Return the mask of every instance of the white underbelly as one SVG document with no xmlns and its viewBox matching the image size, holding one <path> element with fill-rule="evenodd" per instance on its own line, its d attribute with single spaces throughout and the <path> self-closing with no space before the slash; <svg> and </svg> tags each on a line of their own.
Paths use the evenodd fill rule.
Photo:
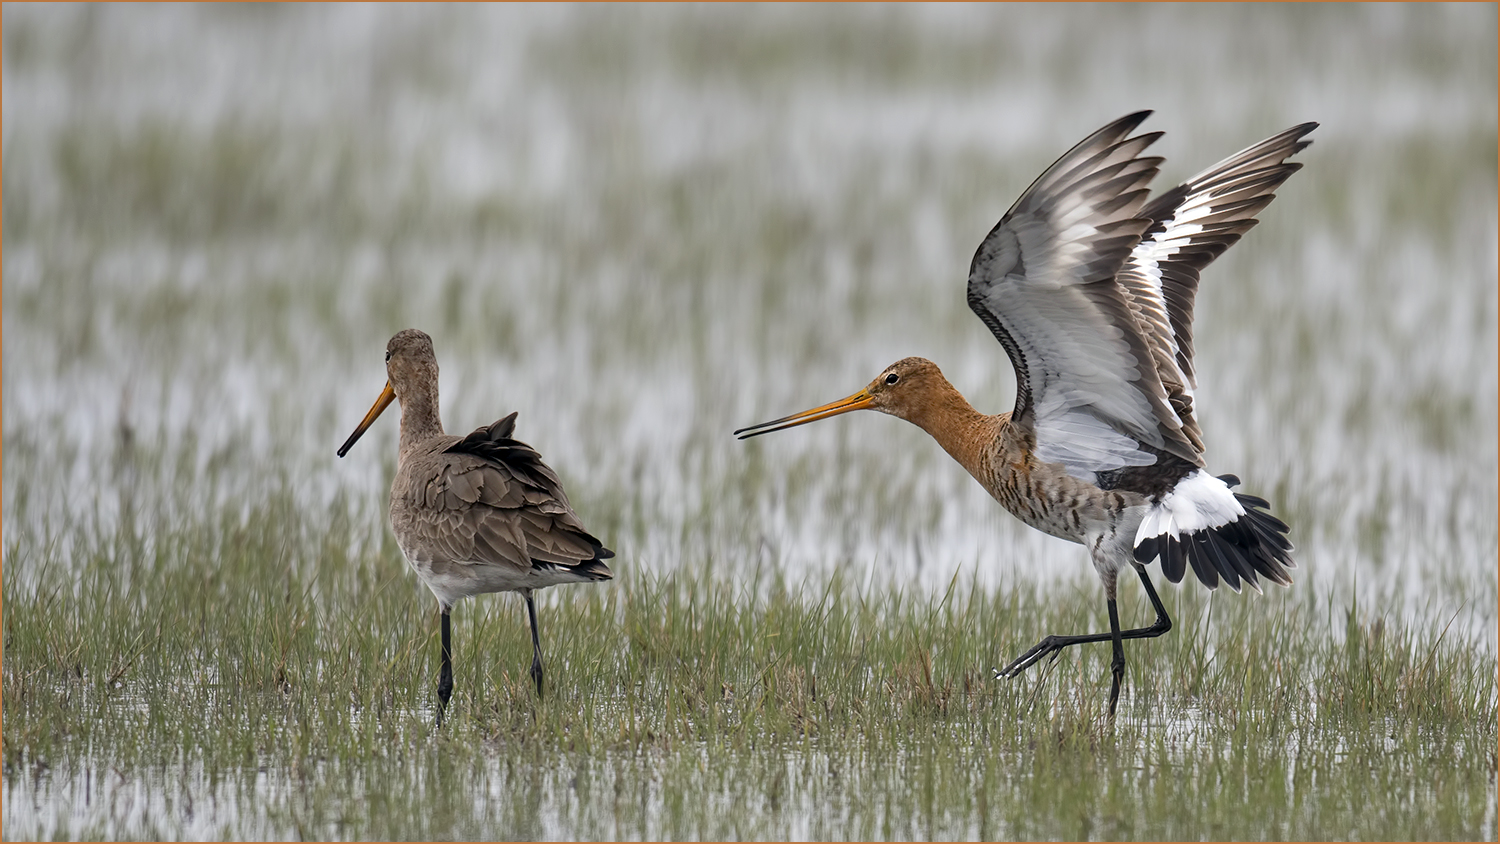
<svg viewBox="0 0 1500 844">
<path fill-rule="evenodd" d="M 456 561 L 425 562 L 408 558 L 409 564 L 444 607 L 450 608 L 461 598 L 482 594 L 500 592 L 524 592 L 566 583 L 586 582 L 588 578 L 582 577 L 568 569 L 532 566 L 524 571 L 513 565 L 500 565 L 484 562 Z"/>
</svg>

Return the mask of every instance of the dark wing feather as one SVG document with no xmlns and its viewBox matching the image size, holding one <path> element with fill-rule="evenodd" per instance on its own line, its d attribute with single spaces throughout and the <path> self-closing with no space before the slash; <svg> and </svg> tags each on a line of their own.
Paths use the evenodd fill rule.
<svg viewBox="0 0 1500 844">
<path fill-rule="evenodd" d="M 571 506 L 559 478 L 531 446 L 512 438 L 517 414 L 513 412 L 489 426 L 479 428 L 446 449 L 445 454 L 473 456 L 483 462 L 454 475 L 455 484 L 461 475 L 475 480 L 481 488 L 475 501 L 484 506 L 480 534 L 491 533 L 503 537 L 522 536 L 533 560 L 566 565 L 612 558 L 615 554 L 586 530 Z"/>
<path fill-rule="evenodd" d="M 465 437 L 445 437 L 435 441 L 426 454 L 413 455 L 391 494 L 408 497 L 410 506 L 392 508 L 393 527 L 398 518 L 406 522 L 397 529 L 398 536 L 409 537 L 402 550 L 419 559 L 508 565 L 524 571 L 536 565 L 567 567 L 582 575 L 607 579 L 611 574 L 602 561 L 615 555 L 585 528 L 571 506 L 558 478 L 532 447 L 511 437 L 516 419 L 514 413 L 489 426 L 477 429 Z"/>
<path fill-rule="evenodd" d="M 1132 251 L 1117 279 L 1129 298 L 1130 304 L 1150 346 L 1156 368 L 1172 406 L 1197 451 L 1202 451 L 1201 433 L 1192 411 L 1192 397 L 1196 382 L 1193 364 L 1192 326 L 1195 298 L 1202 270 L 1259 222 L 1254 217 L 1274 199 L 1274 191 L 1302 166 L 1285 160 L 1312 143 L 1303 138 L 1317 127 L 1317 123 L 1304 123 L 1238 152 L 1154 199 L 1139 214 L 1152 222 L 1139 243 Z"/>
</svg>

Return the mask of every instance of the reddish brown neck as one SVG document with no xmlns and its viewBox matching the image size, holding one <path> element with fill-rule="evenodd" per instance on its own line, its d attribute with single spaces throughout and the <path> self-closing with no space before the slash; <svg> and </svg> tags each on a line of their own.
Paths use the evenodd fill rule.
<svg viewBox="0 0 1500 844">
<path fill-rule="evenodd" d="M 982 483 L 986 482 L 986 455 L 1008 420 L 1008 414 L 989 416 L 978 411 L 945 379 L 940 377 L 929 385 L 916 400 L 902 406 L 895 414 L 920 427 L 936 440 L 951 456 Z"/>
</svg>

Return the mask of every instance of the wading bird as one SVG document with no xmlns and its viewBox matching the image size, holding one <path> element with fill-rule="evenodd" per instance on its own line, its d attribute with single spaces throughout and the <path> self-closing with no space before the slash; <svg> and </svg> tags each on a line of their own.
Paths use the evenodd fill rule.
<svg viewBox="0 0 1500 844">
<path fill-rule="evenodd" d="M 441 669 L 438 687 L 440 717 L 453 692 L 449 613 L 460 598 L 484 593 L 514 591 L 525 599 L 533 645 L 532 675 L 539 697 L 543 689 L 543 668 L 533 591 L 558 584 L 610 580 L 613 574 L 603 561 L 615 555 L 583 527 L 554 473 L 531 447 L 512 438 L 516 412 L 462 437 L 444 434 L 439 414 L 437 362 L 429 335 L 411 328 L 395 334 L 386 350 L 387 384 L 372 408 L 337 453 L 342 458 L 394 399 L 401 403 L 401 422 L 398 465 L 390 496 L 389 518 L 404 557 L 437 598 L 441 615 Z"/>
<path fill-rule="evenodd" d="M 1148 202 L 1146 187 L 1163 159 L 1141 155 L 1162 133 L 1128 136 L 1151 112 L 1143 111 L 1119 119 L 1086 138 L 1047 169 L 1022 195 L 979 246 L 971 264 L 967 303 L 1003 345 L 1016 374 L 1017 395 L 1013 411 L 992 416 L 977 412 L 930 361 L 912 357 L 893 363 L 861 391 L 837 402 L 734 432 L 743 439 L 863 408 L 904 418 L 927 432 L 1011 513 L 1035 529 L 1086 546 L 1106 594 L 1110 633 L 1049 636 L 995 673 L 1009 678 L 1072 645 L 1110 641 L 1113 647 L 1110 717 L 1115 711 L 1125 666 L 1123 639 L 1160 637 L 1172 624 L 1144 566 L 1157 558 L 1168 581 L 1180 582 L 1189 566 L 1209 590 L 1223 581 L 1238 593 L 1242 582 L 1259 592 L 1258 576 L 1288 586 L 1293 562 L 1286 524 L 1270 514 L 1267 500 L 1231 491 L 1240 481 L 1233 475 L 1212 476 L 1204 467 L 1204 446 L 1194 410 L 1193 309 L 1201 270 L 1257 223 L 1255 216 L 1273 200 L 1275 190 L 1302 165 L 1285 160 L 1311 143 L 1304 139 L 1318 124 L 1304 123 L 1248 148 Z M 1128 566 L 1138 575 L 1157 616 L 1150 626 L 1121 631 L 1116 603 L 1117 575 Z"/>
</svg>

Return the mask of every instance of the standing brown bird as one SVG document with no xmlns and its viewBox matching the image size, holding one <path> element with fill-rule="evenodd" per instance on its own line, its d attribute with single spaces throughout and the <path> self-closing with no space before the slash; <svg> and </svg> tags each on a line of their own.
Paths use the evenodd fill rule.
<svg viewBox="0 0 1500 844">
<path fill-rule="evenodd" d="M 1304 139 L 1318 124 L 1306 122 L 1242 151 L 1147 203 L 1147 187 L 1163 159 L 1141 155 L 1162 133 L 1128 136 L 1151 112 L 1141 111 L 1117 120 L 1088 137 L 1054 163 L 1027 189 L 980 245 L 971 263 L 968 304 L 1004 346 L 1016 374 L 1017 396 L 1012 412 L 989 416 L 976 411 L 929 360 L 908 357 L 890 366 L 863 390 L 838 402 L 734 432 L 742 439 L 860 409 L 873 409 L 905 419 L 926 431 L 1014 516 L 1047 534 L 1085 545 L 1106 591 L 1110 633 L 1048 636 L 996 674 L 1010 677 L 1073 644 L 1113 642 L 1110 716 L 1114 715 L 1124 670 L 1123 639 L 1157 637 L 1172 625 L 1144 567 L 1158 557 L 1169 581 L 1180 582 L 1188 565 L 1209 590 L 1222 580 L 1238 593 L 1242 581 L 1259 592 L 1258 576 L 1289 586 L 1292 546 L 1265 499 L 1230 491 L 1240 482 L 1234 475 L 1213 476 L 1204 469 L 1202 436 L 1194 414 L 1193 309 L 1201 270 L 1254 226 L 1278 187 L 1302 166 L 1285 160 L 1311 143 Z M 1136 571 L 1157 615 L 1151 626 L 1121 631 L 1116 603 L 1117 574 L 1128 566 Z"/>
<path fill-rule="evenodd" d="M 390 339 L 386 353 L 388 383 L 369 412 L 337 453 L 341 458 L 394 399 L 401 403 L 401 429 L 397 470 L 391 491 L 389 513 L 392 529 L 407 561 L 437 598 L 441 615 L 441 670 L 438 688 L 441 712 L 452 695 L 450 611 L 460 598 L 484 593 L 515 591 L 525 599 L 534 649 L 531 671 L 539 697 L 543 689 L 543 665 L 532 591 L 559 584 L 609 580 L 613 574 L 603 561 L 615 555 L 586 530 L 570 505 L 557 476 L 531 447 L 512 438 L 516 412 L 462 437 L 444 434 L 439 414 L 438 369 L 430 336 L 418 330 L 407 328 Z"/>
</svg>

